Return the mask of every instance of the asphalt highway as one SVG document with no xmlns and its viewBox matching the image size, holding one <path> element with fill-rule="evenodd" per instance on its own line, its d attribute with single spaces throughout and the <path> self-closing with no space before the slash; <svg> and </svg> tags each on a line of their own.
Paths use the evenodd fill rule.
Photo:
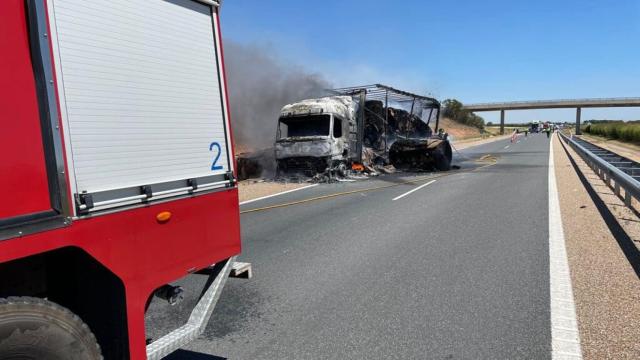
<svg viewBox="0 0 640 360">
<path fill-rule="evenodd" d="M 172 355 L 169 359 L 334 359 L 357 358 L 448 359 L 550 359 L 551 343 L 549 292 L 548 175 L 549 141 L 545 135 L 532 134 L 516 143 L 502 140 L 466 149 L 454 160 L 462 169 L 443 173 L 396 174 L 363 181 L 327 184 L 251 203 L 241 207 L 243 252 L 239 260 L 253 263 L 254 276 L 251 280 L 229 279 L 205 334 L 198 340 Z M 157 337 L 185 321 L 193 301 L 189 298 L 178 306 L 170 307 L 155 300 L 148 316 L 148 334 Z M 192 276 L 181 282 L 191 297 L 202 280 Z M 496 163 L 475 161 L 485 155 L 495 156 Z"/>
</svg>

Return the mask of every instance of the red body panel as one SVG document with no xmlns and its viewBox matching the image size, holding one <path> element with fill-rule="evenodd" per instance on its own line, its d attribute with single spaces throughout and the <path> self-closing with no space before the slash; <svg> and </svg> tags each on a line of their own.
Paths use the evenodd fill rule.
<svg viewBox="0 0 640 360">
<path fill-rule="evenodd" d="M 81 248 L 109 269 L 123 281 L 126 290 L 128 323 L 130 339 L 131 359 L 142 359 L 146 358 L 145 347 L 144 308 L 149 296 L 156 287 L 183 277 L 196 270 L 240 253 L 239 210 L 237 188 L 213 193 L 75 221 L 71 226 L 0 242 L 0 262 L 7 261 L 68 246 L 75 246 Z M 173 215 L 167 223 L 161 224 L 156 221 L 156 214 L 162 211 L 170 211 Z"/>
<path fill-rule="evenodd" d="M 146 359 L 144 312 L 147 299 L 155 289 L 162 285 L 179 279 L 195 271 L 238 254 L 241 250 L 238 194 L 237 187 L 125 210 L 75 220 L 70 226 L 41 232 L 18 238 L 0 241 L 0 263 L 65 247 L 76 247 L 82 249 L 121 279 L 125 287 L 129 337 L 130 359 Z M 0 146 L 4 161 L 11 161 L 8 174 L 3 171 L 0 187 L 0 197 L 3 201 L 0 211 L 0 218 L 49 209 L 49 198 L 33 72 L 30 61 L 24 0 L 1 0 L 0 5 L 0 45 L 2 53 L 0 72 L 5 80 L 0 88 L 0 108 L 3 127 L 9 124 L 10 128 L 0 130 Z M 159 223 L 155 216 L 162 211 L 172 212 L 172 218 L 167 223 Z M 27 188 L 24 193 L 17 193 L 16 189 Z"/>
<path fill-rule="evenodd" d="M 24 1 L 0 1 L 0 13 L 3 17 L 0 21 L 0 78 L 3 84 L 0 88 L 0 107 L 4 120 L 0 129 L 0 153 L 2 157 L 2 173 L 0 177 L 0 198 L 2 202 L 0 209 L 0 219 L 50 210 L 50 201 L 42 141 L 40 118 L 33 71 L 31 64 L 29 40 L 26 24 Z"/>
</svg>

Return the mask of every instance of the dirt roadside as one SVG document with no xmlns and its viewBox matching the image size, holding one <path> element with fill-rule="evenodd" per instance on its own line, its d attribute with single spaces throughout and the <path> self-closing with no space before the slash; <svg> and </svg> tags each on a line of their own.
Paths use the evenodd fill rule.
<svg viewBox="0 0 640 360">
<path fill-rule="evenodd" d="M 604 189 L 606 185 L 594 174 L 568 146 L 563 147 L 558 137 L 554 137 L 554 157 L 563 223 L 579 328 L 584 359 L 636 359 L 640 357 L 640 286 L 640 280 L 631 263 L 638 265 L 638 251 L 630 236 L 637 235 L 626 234 L 620 224 L 625 222 L 620 212 L 607 216 L 608 208 L 619 208 L 614 199 L 608 198 Z M 640 222 L 631 218 L 626 229 L 640 228 Z M 581 171 L 577 173 L 568 155 L 567 150 Z M 610 225 L 616 235 L 610 229 Z"/>
<path fill-rule="evenodd" d="M 640 162 L 640 145 L 631 144 L 615 140 L 612 140 L 597 136 L 582 134 L 581 137 L 590 142 L 606 149 L 614 152 L 618 154 L 626 157 L 632 160 Z"/>
<path fill-rule="evenodd" d="M 265 196 L 271 195 L 285 191 L 293 190 L 299 188 L 310 185 L 307 183 L 288 183 L 265 180 L 246 180 L 238 183 L 239 197 L 239 201 L 242 202 Z"/>
<path fill-rule="evenodd" d="M 463 139 L 476 138 L 480 138 L 482 135 L 481 131 L 478 128 L 459 123 L 450 119 L 446 118 L 442 118 L 439 122 L 439 127 L 449 134 L 452 138 L 461 140 Z"/>
<path fill-rule="evenodd" d="M 500 130 L 500 126 L 498 125 L 492 125 L 490 126 L 485 126 L 485 131 L 491 134 L 495 135 L 499 135 Z M 522 126 L 512 126 L 508 124 L 505 124 L 505 133 L 512 133 L 514 130 L 519 129 L 523 130 L 526 128 Z"/>
</svg>

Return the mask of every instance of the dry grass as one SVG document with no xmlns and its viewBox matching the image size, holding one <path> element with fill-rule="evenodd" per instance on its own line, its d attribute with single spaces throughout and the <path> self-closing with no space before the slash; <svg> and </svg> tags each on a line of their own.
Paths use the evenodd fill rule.
<svg viewBox="0 0 640 360">
<path fill-rule="evenodd" d="M 632 160 L 640 162 L 640 145 L 636 145 L 631 143 L 608 139 L 600 136 L 596 136 L 589 134 L 585 134 L 583 133 L 582 137 L 587 140 L 601 147 L 626 157 Z"/>
<path fill-rule="evenodd" d="M 500 133 L 500 127 L 499 125 L 497 126 L 485 126 L 485 131 L 489 132 L 490 134 L 497 135 Z M 509 126 L 505 126 L 505 134 L 509 134 L 513 132 L 514 130 L 519 129 L 524 132 L 525 127 Z"/>
<path fill-rule="evenodd" d="M 477 138 L 481 137 L 481 133 L 480 129 L 459 123 L 454 121 L 447 118 L 442 118 L 439 123 L 439 127 L 444 129 L 447 133 L 455 139 L 459 140 L 473 138 Z"/>
</svg>

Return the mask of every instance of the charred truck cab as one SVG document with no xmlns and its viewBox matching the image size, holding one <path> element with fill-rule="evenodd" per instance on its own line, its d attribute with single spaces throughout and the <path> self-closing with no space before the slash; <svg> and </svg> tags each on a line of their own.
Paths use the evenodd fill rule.
<svg viewBox="0 0 640 360">
<path fill-rule="evenodd" d="M 279 117 L 275 147 L 277 166 L 278 173 L 299 173 L 308 176 L 326 173 L 336 173 L 344 175 L 349 162 L 350 148 L 349 134 L 356 128 L 355 120 L 356 104 L 351 96 L 335 96 L 316 99 L 311 99 L 284 106 Z"/>
<path fill-rule="evenodd" d="M 379 84 L 331 90 L 334 96 L 305 100 L 283 106 L 279 119 L 275 147 L 278 174 L 303 174 L 309 176 L 320 174 L 330 177 L 336 175 L 344 176 L 353 164 L 362 164 L 366 169 L 389 164 L 409 170 L 450 170 L 453 151 L 445 133 L 439 127 L 440 103 L 435 99 L 406 92 Z"/>
</svg>

